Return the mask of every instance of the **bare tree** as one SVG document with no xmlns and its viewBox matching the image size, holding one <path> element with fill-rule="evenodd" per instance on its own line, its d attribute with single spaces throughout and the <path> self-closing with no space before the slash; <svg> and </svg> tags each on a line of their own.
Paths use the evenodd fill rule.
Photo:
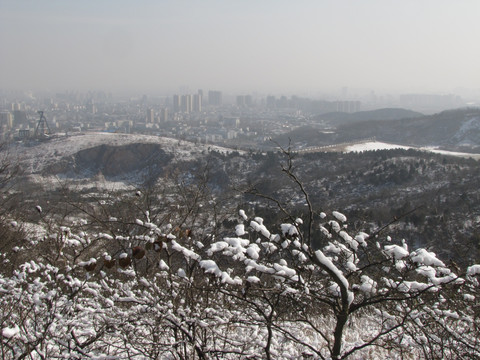
<svg viewBox="0 0 480 360">
<path fill-rule="evenodd" d="M 310 202 L 308 192 L 296 175 L 292 155 L 286 150 L 287 160 L 283 170 L 299 193 L 290 198 L 303 199 L 306 212 L 295 213 L 283 199 L 257 192 L 261 197 L 274 203 L 283 220 L 270 227 L 264 219 L 241 210 L 229 216 L 207 188 L 193 183 L 174 182 L 176 193 L 137 189 L 119 199 L 97 197 L 87 205 L 71 201 L 68 213 L 83 214 L 83 219 L 75 218 L 70 225 L 45 225 L 45 234 L 36 244 L 45 255 L 31 257 L 11 272 L 0 276 L 1 356 L 5 358 L 27 358 L 36 359 L 113 357 L 135 359 L 149 358 L 200 359 L 318 358 L 323 359 L 372 358 L 384 356 L 434 358 L 479 358 L 479 323 L 478 309 L 480 265 L 472 265 L 463 273 L 448 266 L 427 249 L 410 250 L 403 240 L 396 241 L 387 237 L 388 224 L 369 234 L 349 227 L 347 217 L 339 211 L 322 212 Z M 224 230 L 220 224 L 233 217 L 237 220 L 236 228 Z"/>
</svg>

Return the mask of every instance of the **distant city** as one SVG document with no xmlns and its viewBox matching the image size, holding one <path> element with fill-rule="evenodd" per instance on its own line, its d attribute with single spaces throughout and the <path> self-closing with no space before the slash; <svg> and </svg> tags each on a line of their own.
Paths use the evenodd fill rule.
<svg viewBox="0 0 480 360">
<path fill-rule="evenodd" d="M 321 127 L 321 115 L 334 112 L 352 113 L 381 108 L 404 108 L 425 113 L 433 113 L 448 109 L 476 105 L 464 102 L 458 95 L 405 94 L 397 96 L 377 96 L 374 92 L 360 98 L 349 96 L 348 89 L 344 88 L 336 99 L 331 96 L 328 100 L 312 99 L 298 96 L 245 94 L 227 95 L 218 90 L 198 90 L 194 92 L 186 91 L 168 96 L 157 97 L 142 95 L 138 97 L 122 98 L 100 91 L 83 93 L 70 91 L 48 95 L 18 92 L 4 93 L 0 94 L 0 135 L 3 140 L 21 140 L 51 136 L 55 134 L 70 135 L 82 132 L 93 131 L 132 134 L 133 133 L 172 137 L 195 142 L 221 144 L 233 147 L 257 146 L 270 138 L 306 125 Z"/>
</svg>

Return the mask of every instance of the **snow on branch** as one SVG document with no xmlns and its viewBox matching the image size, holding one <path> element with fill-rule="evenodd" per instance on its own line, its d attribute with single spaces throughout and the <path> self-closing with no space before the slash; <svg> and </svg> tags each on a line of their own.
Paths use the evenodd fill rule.
<svg viewBox="0 0 480 360">
<path fill-rule="evenodd" d="M 339 286 L 343 287 L 343 291 L 345 291 L 348 297 L 348 303 L 349 305 L 353 302 L 354 298 L 354 294 L 349 289 L 349 285 L 348 281 L 343 274 L 333 263 L 329 258 L 325 256 L 321 250 L 315 251 L 315 255 L 320 264 L 330 273 L 331 273 L 336 281 L 335 281 Z"/>
<path fill-rule="evenodd" d="M 346 216 L 343 214 L 337 211 L 333 211 L 332 214 L 338 221 L 345 223 L 347 220 Z"/>
<path fill-rule="evenodd" d="M 254 221 L 253 219 L 250 223 L 250 226 L 257 232 L 261 233 L 265 238 L 270 239 L 271 234 L 263 223 L 263 219 L 258 217 L 256 217 Z"/>
<path fill-rule="evenodd" d="M 467 269 L 467 275 L 471 276 L 480 275 L 480 265 L 476 264 L 476 265 L 469 266 Z"/>
<path fill-rule="evenodd" d="M 200 260 L 200 255 L 199 255 L 193 251 L 181 245 L 174 240 L 172 240 L 171 243 L 172 249 L 182 253 L 186 258 L 196 260 Z"/>
</svg>

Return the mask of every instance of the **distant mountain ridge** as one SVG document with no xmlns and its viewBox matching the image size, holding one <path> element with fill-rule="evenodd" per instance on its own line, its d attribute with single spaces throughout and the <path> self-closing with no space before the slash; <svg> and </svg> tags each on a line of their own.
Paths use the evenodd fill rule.
<svg viewBox="0 0 480 360">
<path fill-rule="evenodd" d="M 480 150 L 480 109 L 465 109 L 451 110 L 432 115 L 413 118 L 387 121 L 367 121 L 359 123 L 342 125 L 337 128 L 337 132 L 340 139 L 349 140 L 356 138 L 374 137 L 378 140 L 382 141 L 415 146 L 436 146 L 451 150 L 457 150 L 477 152 Z"/>
<path fill-rule="evenodd" d="M 324 121 L 326 126 L 331 125 L 331 130 L 326 131 L 310 126 L 303 127 L 277 137 L 274 141 L 285 146 L 291 139 L 292 147 L 325 146 L 340 143 L 356 141 L 369 138 L 374 138 L 379 141 L 411 146 L 424 147 L 438 147 L 449 150 L 476 153 L 480 153 L 480 108 L 465 108 L 461 109 L 451 110 L 428 116 L 402 109 L 382 109 L 371 112 L 363 112 L 352 114 L 336 113 L 326 114 L 326 118 L 318 117 L 318 121 Z M 402 117 L 410 114 L 414 117 Z"/>
<path fill-rule="evenodd" d="M 384 108 L 368 111 L 362 111 L 353 113 L 335 112 L 320 115 L 316 117 L 317 119 L 325 122 L 333 126 L 336 126 L 344 124 L 374 120 L 396 120 L 410 118 L 416 118 L 424 116 L 424 114 L 410 110 L 401 108 Z"/>
</svg>

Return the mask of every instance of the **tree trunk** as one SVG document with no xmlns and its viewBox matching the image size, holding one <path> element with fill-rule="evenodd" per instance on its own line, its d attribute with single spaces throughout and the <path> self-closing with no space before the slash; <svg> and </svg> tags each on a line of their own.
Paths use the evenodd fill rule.
<svg viewBox="0 0 480 360">
<path fill-rule="evenodd" d="M 268 333 L 267 337 L 267 341 L 265 349 L 266 356 L 266 360 L 270 360 L 271 358 L 271 356 L 270 351 L 272 338 L 273 334 L 271 326 L 270 319 L 267 325 L 267 329 Z"/>
<path fill-rule="evenodd" d="M 343 310 L 336 316 L 337 320 L 337 321 L 334 334 L 334 345 L 332 351 L 332 359 L 336 360 L 340 359 L 340 355 L 343 341 L 343 330 L 348 319 L 348 310 Z"/>
</svg>

